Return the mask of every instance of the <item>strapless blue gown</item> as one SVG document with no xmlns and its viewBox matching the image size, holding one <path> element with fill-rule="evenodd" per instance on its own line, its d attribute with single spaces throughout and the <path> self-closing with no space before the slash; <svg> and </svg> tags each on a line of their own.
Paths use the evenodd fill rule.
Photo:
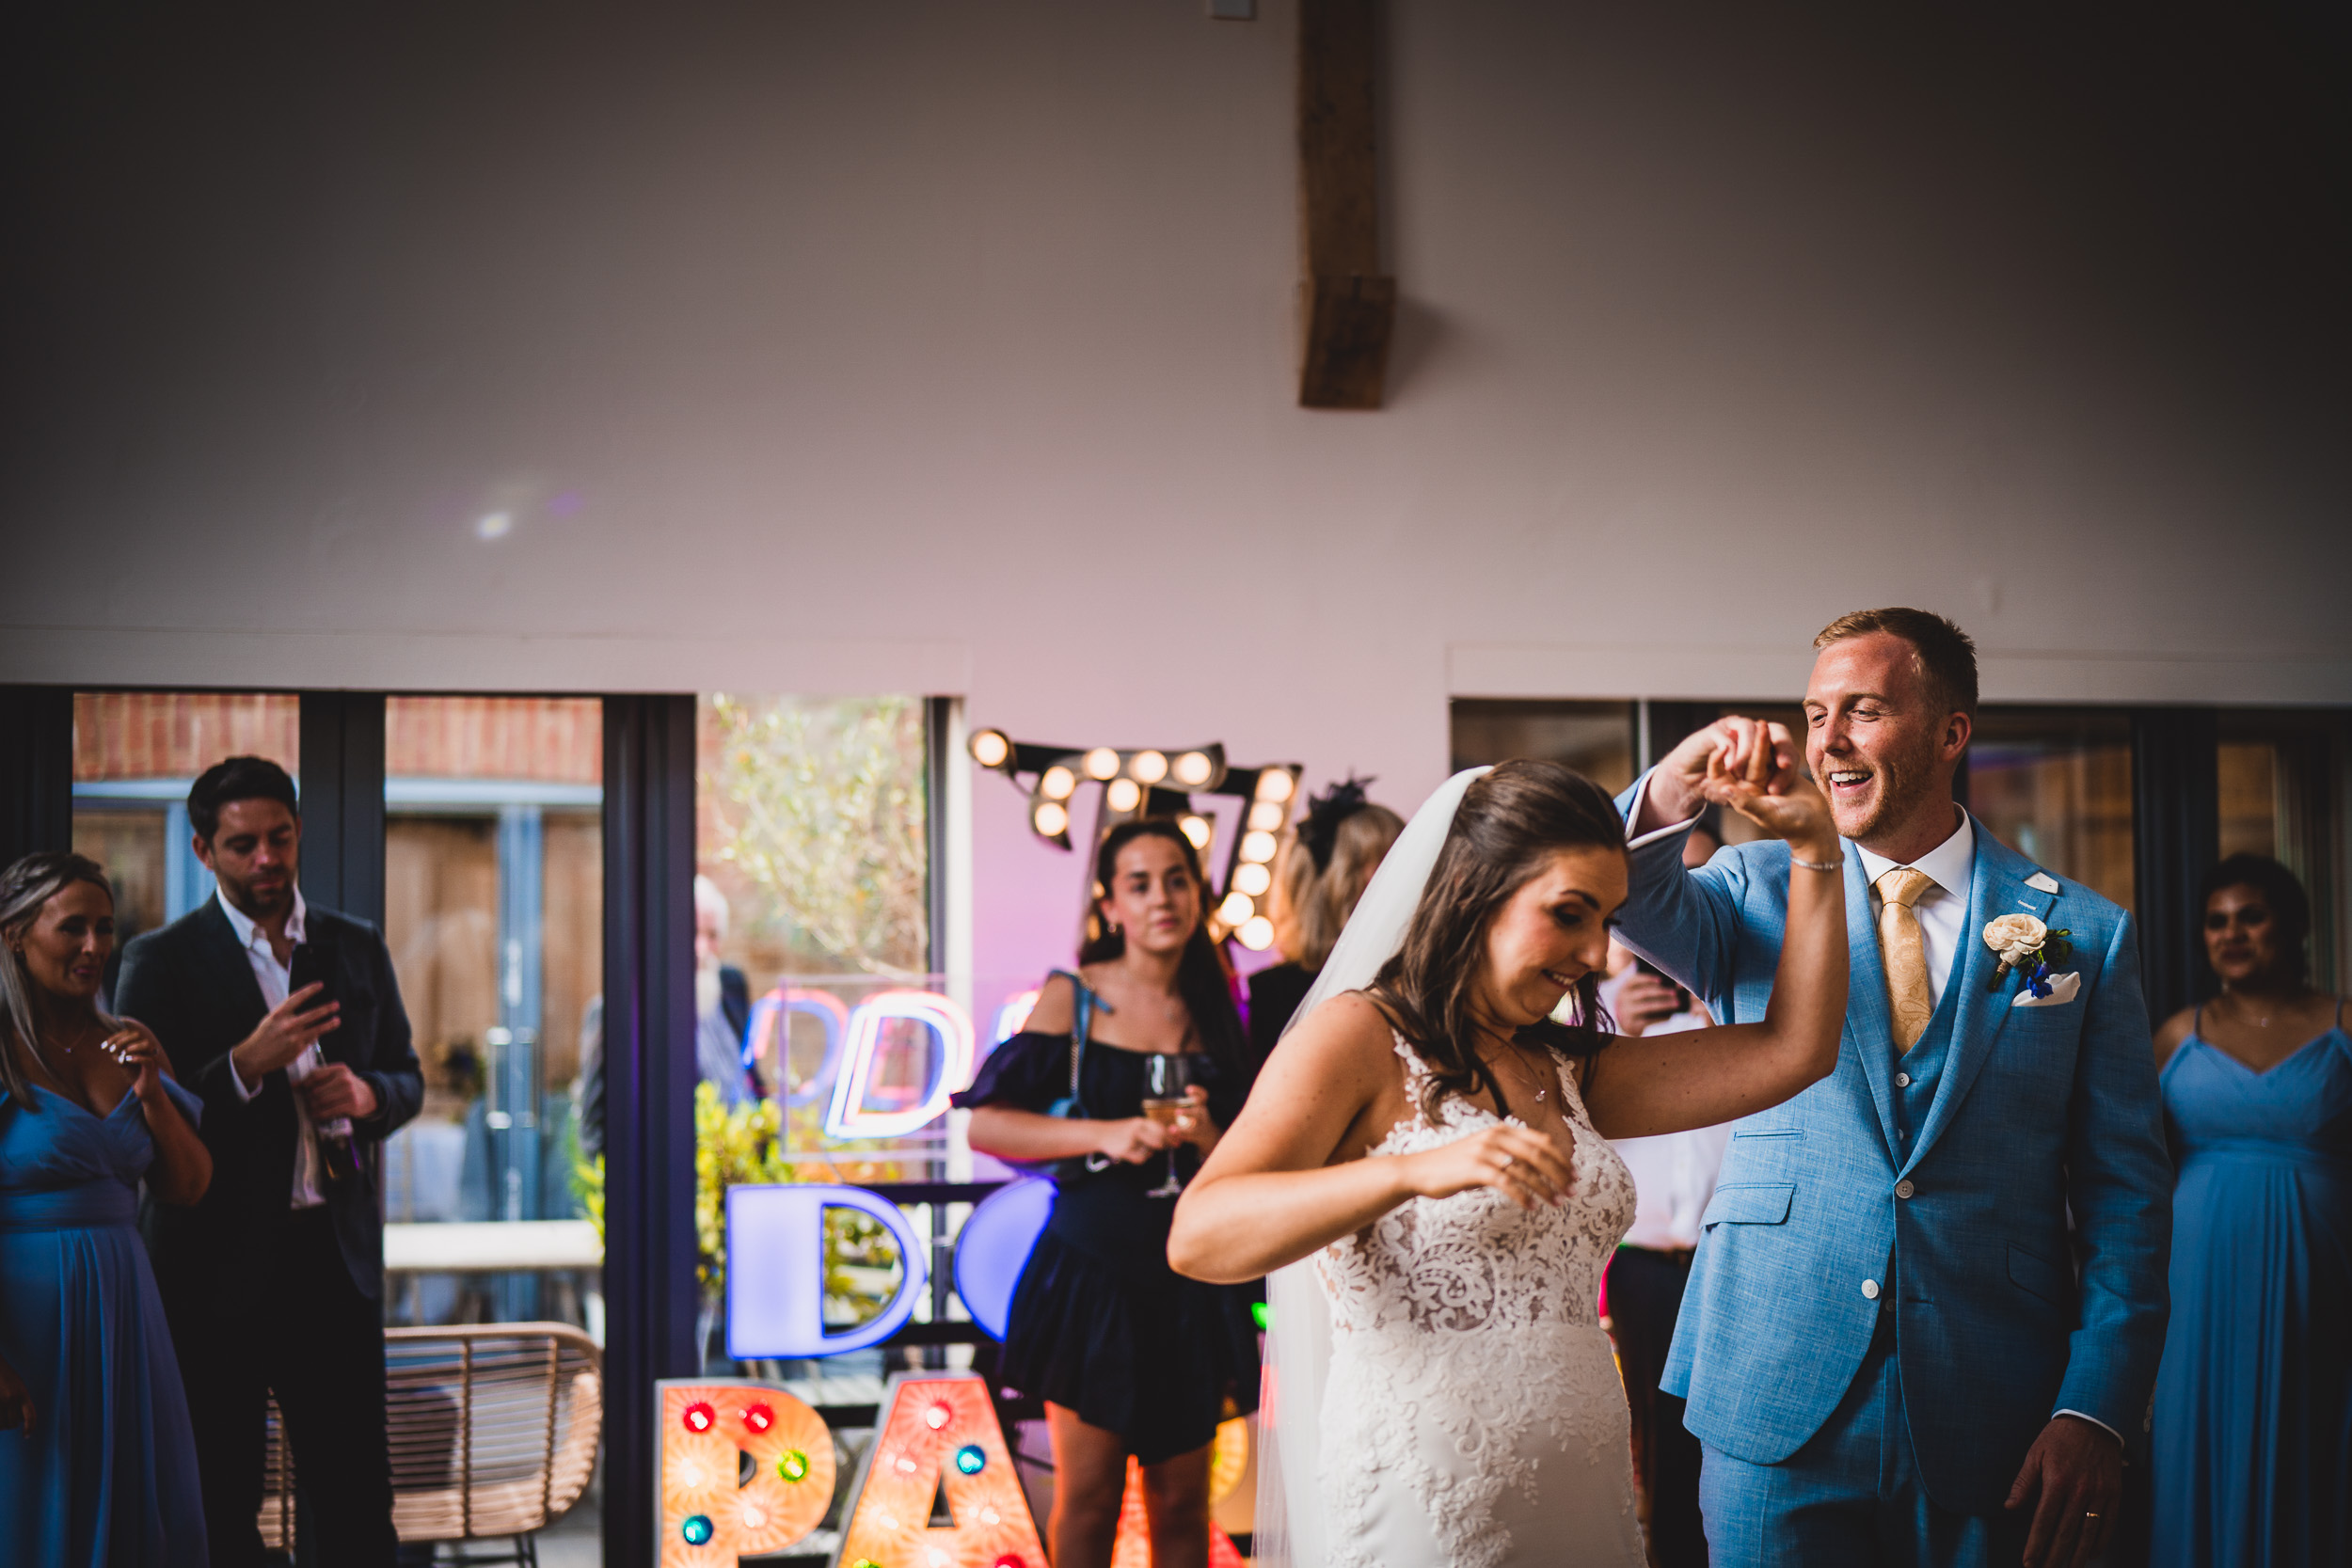
<svg viewBox="0 0 2352 1568">
<path fill-rule="evenodd" d="M 36 1410 L 35 1428 L 0 1433 L 0 1562 L 18 1568 L 202 1568 L 209 1561 L 197 1465 L 183 1385 L 151 1267 L 136 1225 L 136 1184 L 153 1160 L 153 1147 L 136 1099 L 130 1095 L 103 1119 L 69 1100 L 36 1086 L 30 1107 L 0 1089 L 0 1354 L 28 1386 Z M 193 1122 L 201 1111 L 196 1098 L 166 1081 L 173 1099 Z"/>
<path fill-rule="evenodd" d="M 2162 1568 L 2337 1568 L 2352 1560 L 2352 1047 L 2338 1017 L 2337 1025 L 2260 1075 L 2192 1033 L 2168 1062 L 2159 1081 L 2178 1169 L 2169 1280 L 2170 1318 L 2151 1420 L 2152 1562 Z"/>
</svg>

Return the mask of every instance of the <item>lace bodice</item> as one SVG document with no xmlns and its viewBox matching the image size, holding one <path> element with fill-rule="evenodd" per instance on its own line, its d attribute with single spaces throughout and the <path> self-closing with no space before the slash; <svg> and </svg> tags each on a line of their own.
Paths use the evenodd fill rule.
<svg viewBox="0 0 2352 1568">
<path fill-rule="evenodd" d="M 1634 1218 L 1636 1200 L 1630 1174 L 1612 1147 L 1594 1130 L 1565 1063 L 1558 1071 L 1562 1107 L 1576 1135 L 1575 1191 L 1560 1208 L 1530 1213 L 1488 1187 L 1473 1189 L 1442 1199 L 1412 1198 L 1365 1229 L 1325 1247 L 1316 1265 L 1341 1332 L 1410 1326 L 1427 1331 L 1473 1331 L 1556 1322 L 1594 1327 L 1601 1273 Z M 1406 1065 L 1407 1093 L 1417 1108 L 1369 1152 L 1373 1158 L 1414 1153 L 1445 1145 L 1499 1123 L 1493 1112 L 1456 1097 L 1443 1101 L 1438 1123 L 1418 1110 L 1431 1073 L 1400 1035 L 1393 1046 Z"/>
<path fill-rule="evenodd" d="M 1476 1188 L 1441 1199 L 1416 1197 L 1315 1256 L 1315 1271 L 1330 1306 L 1333 1333 L 1318 1469 L 1335 1568 L 1516 1568 L 1517 1563 L 1639 1568 L 1644 1557 L 1634 1514 L 1625 1397 L 1596 1310 L 1602 1272 L 1636 1212 L 1633 1181 L 1622 1160 L 1594 1129 L 1565 1066 L 1558 1073 L 1561 1104 L 1575 1136 L 1574 1190 L 1565 1204 L 1527 1213 L 1493 1189 Z M 1494 1113 L 1455 1098 L 1444 1101 L 1434 1122 L 1420 1108 L 1430 1072 L 1400 1037 L 1394 1040 L 1415 1108 L 1369 1152 L 1375 1159 L 1438 1148 L 1498 1124 Z"/>
</svg>

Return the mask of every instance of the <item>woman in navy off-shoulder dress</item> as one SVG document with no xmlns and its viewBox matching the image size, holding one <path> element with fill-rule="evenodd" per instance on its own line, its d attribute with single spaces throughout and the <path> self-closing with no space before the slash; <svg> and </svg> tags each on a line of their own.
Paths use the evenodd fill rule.
<svg viewBox="0 0 2352 1568">
<path fill-rule="evenodd" d="M 1169 1269 L 1165 1253 L 1174 1199 L 1153 1195 L 1169 1169 L 1187 1177 L 1239 1111 L 1253 1074 L 1230 988 L 1203 927 L 1203 886 L 1193 847 L 1170 819 L 1146 818 L 1115 827 L 1098 854 L 1098 934 L 1086 945 L 1078 976 L 1057 972 L 1045 985 L 1026 1027 L 992 1054 L 958 1104 L 973 1110 L 971 1146 L 1011 1161 L 1056 1163 L 1057 1205 L 1016 1289 L 999 1367 L 1002 1385 L 1045 1401 L 1057 1473 L 1050 1547 L 1056 1568 L 1100 1568 L 1110 1560 L 1130 1453 L 1142 1465 L 1155 1565 L 1198 1568 L 1207 1560 L 1209 1451 L 1219 1419 L 1255 1409 L 1259 1377 L 1256 1329 L 1246 1290 L 1186 1280 Z M 1173 1131 L 1144 1117 L 1146 1062 L 1153 1053 L 1185 1056 L 1194 1108 Z"/>
<path fill-rule="evenodd" d="M 2344 999 L 2312 990 L 2303 980 L 2309 902 L 2286 868 L 2262 857 L 2232 856 L 2206 877 L 2203 900 L 2205 950 L 2223 989 L 2215 1001 L 2172 1019 L 2157 1036 L 2164 1108 L 2178 1171 L 2169 1278 L 2171 1316 L 2151 1418 L 2152 1561 L 2163 1568 L 2317 1568 L 2352 1562 L 2352 1041 L 2344 1029 Z"/>
<path fill-rule="evenodd" d="M 136 1186 L 144 1176 L 160 1201 L 193 1204 L 210 1180 L 211 1162 L 195 1128 L 200 1102 L 170 1080 L 162 1047 L 142 1025 L 103 1016 L 95 1005 L 113 936 L 112 896 L 99 866 L 79 856 L 47 853 L 27 857 L 0 876 L 0 1561 L 16 1568 L 205 1568 L 207 1546 L 188 1412 L 162 1307 L 136 1226 Z"/>
</svg>

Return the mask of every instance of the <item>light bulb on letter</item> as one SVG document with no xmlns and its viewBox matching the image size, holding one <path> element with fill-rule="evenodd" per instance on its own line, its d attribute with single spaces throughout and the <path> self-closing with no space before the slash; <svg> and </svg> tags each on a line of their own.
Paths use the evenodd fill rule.
<svg viewBox="0 0 2352 1568">
<path fill-rule="evenodd" d="M 1240 858 L 1246 862 L 1268 862 L 1273 858 L 1277 848 L 1277 841 L 1272 833 L 1262 831 L 1253 831 L 1244 835 L 1239 851 Z"/>
<path fill-rule="evenodd" d="M 1288 801 L 1294 793 L 1295 783 L 1287 768 L 1270 768 L 1262 772 L 1256 785 L 1255 795 L 1258 800 L 1279 803 Z"/>
<path fill-rule="evenodd" d="M 1076 784 L 1076 777 L 1068 767 L 1057 764 L 1046 768 L 1040 780 L 1040 792 L 1051 800 L 1065 800 L 1073 793 Z"/>
<path fill-rule="evenodd" d="M 1252 863 L 1236 865 L 1231 879 L 1232 888 L 1254 898 L 1264 895 L 1271 886 L 1271 874 L 1265 864 Z"/>
<path fill-rule="evenodd" d="M 1142 787 L 1132 779 L 1119 778 L 1111 781 L 1105 790 L 1105 801 L 1112 812 L 1124 813 L 1135 811 L 1142 800 Z"/>
<path fill-rule="evenodd" d="M 1049 838 L 1057 837 L 1067 831 L 1070 819 L 1067 810 L 1057 802 L 1049 800 L 1038 803 L 1033 814 L 1033 824 L 1040 834 Z"/>
<path fill-rule="evenodd" d="M 1088 752 L 1084 756 L 1082 766 L 1089 776 L 1098 781 L 1108 780 L 1118 773 L 1120 767 L 1120 757 L 1113 749 L 1099 746 Z"/>
<path fill-rule="evenodd" d="M 987 768 L 1000 768 L 1010 755 L 1011 747 L 1009 738 L 999 730 L 984 729 L 974 733 L 969 743 L 969 750 L 975 761 Z"/>
<path fill-rule="evenodd" d="M 1128 762 L 1129 775 L 1143 784 L 1156 784 L 1168 774 L 1168 761 L 1165 754 L 1155 750 L 1147 750 L 1136 752 Z"/>
<path fill-rule="evenodd" d="M 1218 916 L 1228 927 L 1239 927 L 1253 917 L 1256 911 L 1254 901 L 1246 894 L 1235 892 L 1229 895 L 1219 906 Z"/>
<path fill-rule="evenodd" d="M 1284 824 L 1287 815 L 1286 807 L 1279 803 L 1262 800 L 1251 804 L 1248 814 L 1247 822 L 1248 829 L 1263 831 L 1279 831 Z"/>
<path fill-rule="evenodd" d="M 1178 784 L 1195 787 L 1204 784 L 1212 775 L 1213 766 L 1207 753 L 1191 750 L 1182 753 L 1173 760 L 1172 770 Z"/>
<path fill-rule="evenodd" d="M 1237 930 L 1237 937 L 1245 947 L 1252 951 L 1263 951 L 1271 946 L 1275 939 L 1274 927 L 1270 920 L 1263 916 L 1258 916 L 1244 923 Z"/>
<path fill-rule="evenodd" d="M 1197 849 L 1206 849 L 1213 835 L 1213 827 L 1207 819 L 1197 815 L 1186 815 L 1179 819 L 1180 829 L 1191 842 Z M 1098 890 L 1097 896 L 1103 896 Z"/>
</svg>

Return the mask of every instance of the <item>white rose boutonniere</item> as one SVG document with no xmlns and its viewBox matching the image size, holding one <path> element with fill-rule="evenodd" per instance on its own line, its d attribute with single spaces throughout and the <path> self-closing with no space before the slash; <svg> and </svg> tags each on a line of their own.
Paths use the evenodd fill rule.
<svg viewBox="0 0 2352 1568">
<path fill-rule="evenodd" d="M 1996 991 L 2009 973 L 2016 971 L 2036 998 L 2050 994 L 2049 971 L 2051 964 L 2061 961 L 2071 954 L 2070 930 L 2051 930 L 2039 919 L 2028 914 L 2013 913 L 1992 920 L 1983 930 L 1983 941 L 2000 958 L 1991 988 Z"/>
</svg>

